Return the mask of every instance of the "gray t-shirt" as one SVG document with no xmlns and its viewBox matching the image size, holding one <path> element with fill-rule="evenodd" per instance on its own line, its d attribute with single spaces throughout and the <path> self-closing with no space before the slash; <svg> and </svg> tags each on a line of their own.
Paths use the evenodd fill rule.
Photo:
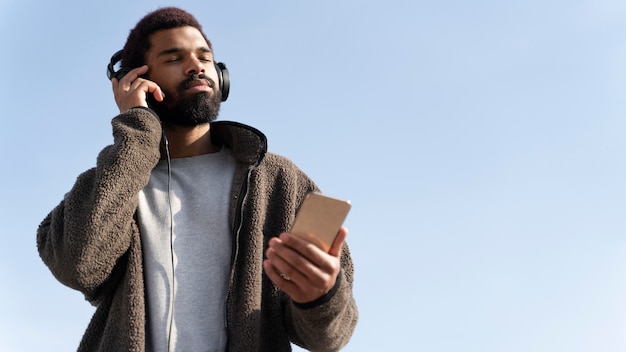
<svg viewBox="0 0 626 352">
<path fill-rule="evenodd" d="M 144 259 L 144 274 L 146 286 L 146 351 L 162 352 L 189 351 L 224 351 L 226 345 L 225 306 L 232 245 L 228 218 L 232 180 L 235 168 L 235 161 L 229 149 L 223 146 L 221 152 L 194 157 L 171 159 L 171 178 L 170 180 L 167 161 L 161 161 L 153 171 L 149 183 L 139 194 L 138 213 Z"/>
</svg>

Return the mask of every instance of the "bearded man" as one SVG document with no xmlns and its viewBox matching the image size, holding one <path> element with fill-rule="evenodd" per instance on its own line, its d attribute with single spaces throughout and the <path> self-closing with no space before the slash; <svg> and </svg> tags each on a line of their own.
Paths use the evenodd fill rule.
<svg viewBox="0 0 626 352">
<path fill-rule="evenodd" d="M 122 72 L 111 72 L 112 89 L 120 114 L 112 119 L 114 142 L 99 153 L 96 166 L 80 175 L 72 189 L 41 223 L 36 236 L 40 255 L 58 281 L 81 292 L 97 308 L 77 350 L 82 351 L 291 351 L 291 342 L 310 350 L 337 351 L 348 343 L 357 322 L 358 314 L 352 291 L 353 265 L 345 240 L 348 231 L 342 227 L 328 252 L 288 232 L 298 207 L 308 192 L 319 190 L 312 180 L 287 159 L 267 151 L 266 137 L 256 129 L 236 122 L 215 121 L 221 103 L 228 95 L 228 76 L 224 64 L 215 63 L 213 48 L 195 17 L 180 9 L 168 7 L 151 12 L 138 22 L 120 53 Z"/>
</svg>

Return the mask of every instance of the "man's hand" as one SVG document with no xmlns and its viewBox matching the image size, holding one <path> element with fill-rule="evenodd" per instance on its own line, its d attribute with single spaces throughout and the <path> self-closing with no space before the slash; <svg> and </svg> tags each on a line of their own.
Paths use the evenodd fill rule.
<svg viewBox="0 0 626 352">
<path fill-rule="evenodd" d="M 334 286 L 340 270 L 340 259 L 342 247 L 348 234 L 347 228 L 342 227 L 327 254 L 313 244 L 301 238 L 289 233 L 284 233 L 279 236 L 270 240 L 266 254 L 267 258 L 264 262 L 264 269 L 271 281 L 292 298 L 295 303 L 309 303 L 328 293 Z"/>
<path fill-rule="evenodd" d="M 157 101 L 161 102 L 164 98 L 164 94 L 160 87 L 155 82 L 139 77 L 148 72 L 148 66 L 145 65 L 132 70 L 119 81 L 115 78 L 112 78 L 112 87 L 116 103 L 121 113 L 125 112 L 134 107 L 141 106 L 148 107 L 146 96 L 146 94 L 152 94 Z"/>
</svg>

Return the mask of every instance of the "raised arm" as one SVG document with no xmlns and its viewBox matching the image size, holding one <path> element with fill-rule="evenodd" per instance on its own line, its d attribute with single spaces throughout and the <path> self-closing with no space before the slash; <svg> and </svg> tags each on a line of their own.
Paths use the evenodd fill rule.
<svg viewBox="0 0 626 352">
<path fill-rule="evenodd" d="M 142 108 L 134 108 L 115 117 L 112 122 L 114 143 L 102 150 L 98 157 L 96 167 L 87 171 L 79 176 L 74 185 L 61 202 L 40 224 L 37 234 L 37 244 L 40 256 L 56 278 L 64 284 L 82 292 L 89 301 L 97 301 L 101 293 L 107 290 L 107 283 L 114 279 L 116 263 L 121 262 L 129 247 L 135 223 L 134 218 L 139 191 L 147 184 L 152 170 L 160 158 L 161 127 L 157 117 L 150 110 Z"/>
</svg>

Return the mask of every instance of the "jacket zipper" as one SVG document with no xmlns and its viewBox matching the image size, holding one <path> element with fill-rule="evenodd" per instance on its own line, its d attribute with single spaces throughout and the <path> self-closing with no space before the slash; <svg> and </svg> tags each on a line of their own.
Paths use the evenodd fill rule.
<svg viewBox="0 0 626 352">
<path fill-rule="evenodd" d="M 231 263 L 231 267 L 228 286 L 224 306 L 224 325 L 226 330 L 227 340 L 227 351 L 230 344 L 228 313 L 228 303 L 230 299 L 231 291 L 231 285 L 234 279 L 235 266 L 239 253 L 240 234 L 243 220 L 242 219 L 242 215 L 244 199 L 247 195 L 248 186 L 251 173 L 256 166 L 252 165 L 248 168 L 246 177 L 240 191 L 237 203 L 237 210 L 233 227 L 234 241 L 234 245 Z"/>
</svg>

